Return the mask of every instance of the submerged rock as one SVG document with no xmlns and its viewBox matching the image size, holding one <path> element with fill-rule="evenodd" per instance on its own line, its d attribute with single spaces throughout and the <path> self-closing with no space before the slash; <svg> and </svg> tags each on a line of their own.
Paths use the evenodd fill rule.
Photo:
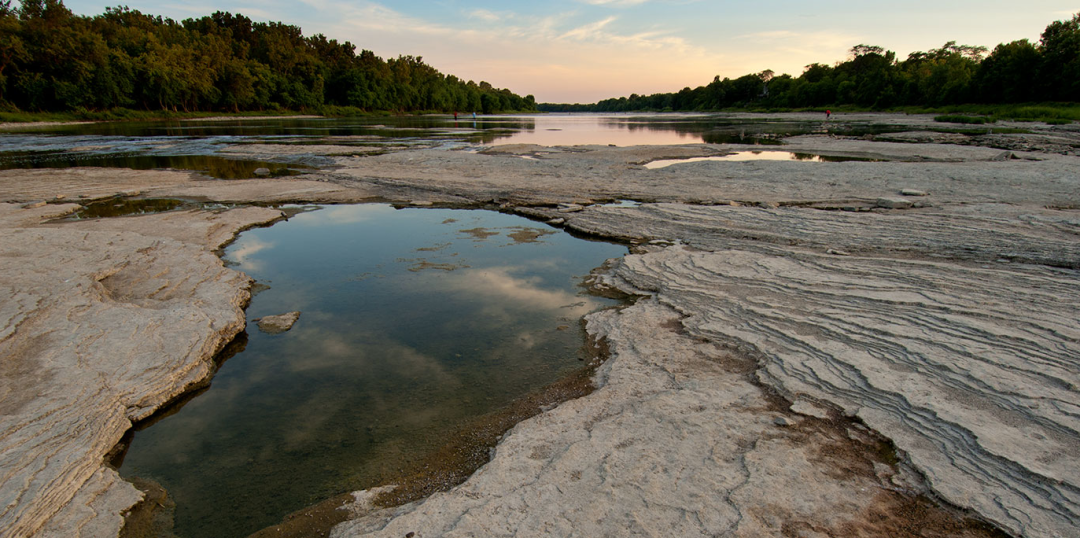
<svg viewBox="0 0 1080 538">
<path fill-rule="evenodd" d="M 289 331 L 301 315 L 300 310 L 278 315 L 266 316 L 255 319 L 257 323 L 259 330 L 267 334 L 279 334 Z"/>
</svg>

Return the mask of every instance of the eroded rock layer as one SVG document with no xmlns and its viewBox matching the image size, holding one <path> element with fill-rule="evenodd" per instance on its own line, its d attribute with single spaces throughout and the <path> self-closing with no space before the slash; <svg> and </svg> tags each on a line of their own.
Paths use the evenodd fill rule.
<svg viewBox="0 0 1080 538">
<path fill-rule="evenodd" d="M 927 536 L 980 536 L 985 531 L 960 517 L 941 517 L 939 510 L 910 510 L 916 501 L 904 492 L 915 486 L 903 470 L 892 465 L 878 438 L 856 423 L 797 415 L 746 379 L 755 366 L 732 352 L 682 331 L 679 313 L 655 300 L 644 300 L 624 310 L 598 313 L 589 317 L 588 330 L 609 342 L 612 357 L 597 372 L 599 388 L 589 396 L 569 402 L 518 425 L 504 437 L 491 461 L 461 486 L 412 505 L 368 514 L 335 527 L 331 536 L 767 536 L 890 536 L 917 525 Z M 358 512 L 370 508 L 367 493 L 358 493 Z"/>
<path fill-rule="evenodd" d="M 842 257 L 798 251 L 785 256 L 730 250 L 710 252 L 676 247 L 627 258 L 612 271 L 611 283 L 624 291 L 648 293 L 682 313 L 688 333 L 730 346 L 758 359 L 760 380 L 794 399 L 805 397 L 835 405 L 891 439 L 924 475 L 933 489 L 952 503 L 974 509 L 1014 533 L 1027 536 L 1070 536 L 1080 527 L 1080 411 L 1077 405 L 1080 376 L 1080 284 L 1075 271 L 1027 265 L 981 267 L 925 261 Z"/>
<path fill-rule="evenodd" d="M 210 252 L 241 228 L 280 217 L 278 211 L 256 208 L 218 214 L 199 212 L 119 219 L 92 230 L 80 224 L 45 225 L 43 219 L 78 208 L 73 205 L 26 208 L 0 203 L 0 536 L 115 536 L 122 525 L 121 513 L 141 498 L 141 493 L 104 465 L 103 459 L 133 423 L 212 374 L 214 354 L 244 328 L 243 307 L 248 299 L 249 277 L 227 268 Z"/>
</svg>

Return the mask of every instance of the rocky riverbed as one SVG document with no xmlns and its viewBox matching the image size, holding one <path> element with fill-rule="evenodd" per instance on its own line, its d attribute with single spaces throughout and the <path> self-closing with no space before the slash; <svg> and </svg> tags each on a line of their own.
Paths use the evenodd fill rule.
<svg viewBox="0 0 1080 538">
<path fill-rule="evenodd" d="M 631 242 L 636 252 L 598 272 L 594 286 L 640 297 L 628 308 L 591 315 L 587 331 L 610 350 L 589 394 L 522 422 L 503 437 L 489 462 L 462 485 L 405 506 L 377 507 L 370 492 L 357 492 L 333 535 L 425 536 L 534 534 L 800 536 L 1074 536 L 1080 526 L 1080 270 L 1080 132 L 1073 126 L 1027 125 L 1032 134 L 975 135 L 928 133 L 926 117 L 878 116 L 875 120 L 911 126 L 911 132 L 875 137 L 802 136 L 752 149 L 863 159 L 843 162 L 772 160 L 686 162 L 649 170 L 648 161 L 724 155 L 746 146 L 561 147 L 497 146 L 473 152 L 452 146 L 333 158 L 337 167 L 297 179 L 210 181 L 185 173 L 83 169 L 0 172 L 0 275 L 0 406 L 0 535 L 110 536 L 119 533 L 123 515 L 142 495 L 102 462 L 130 425 L 213 375 L 213 354 L 241 330 L 249 280 L 210 253 L 243 228 L 280 219 L 281 211 L 257 207 L 67 222 L 50 220 L 85 201 L 121 193 L 235 202 L 388 200 L 414 204 L 494 204 L 577 232 Z"/>
</svg>

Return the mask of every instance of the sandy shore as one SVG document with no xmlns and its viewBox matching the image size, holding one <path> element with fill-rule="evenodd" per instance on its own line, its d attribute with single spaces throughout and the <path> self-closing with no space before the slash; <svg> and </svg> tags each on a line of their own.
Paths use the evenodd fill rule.
<svg viewBox="0 0 1080 538">
<path fill-rule="evenodd" d="M 635 254 L 610 264 L 595 284 L 643 297 L 628 309 L 594 314 L 587 329 L 611 349 L 595 380 L 597 391 L 524 421 L 503 437 L 491 461 L 460 486 L 404 507 L 375 508 L 368 492 L 357 492 L 334 536 L 549 535 L 915 536 L 986 536 L 986 521 L 1013 535 L 1035 537 L 1070 536 L 1080 524 L 1080 273 L 1080 156 L 1080 134 L 1070 126 L 1037 127 L 1032 134 L 973 137 L 925 132 L 925 117 L 875 116 L 875 120 L 912 124 L 911 133 L 856 139 L 804 135 L 765 150 L 873 159 L 852 162 L 760 161 L 683 163 L 655 170 L 642 166 L 651 160 L 718 155 L 746 149 L 738 146 L 578 147 L 501 146 L 477 153 L 444 149 L 411 149 L 364 157 L 335 157 L 339 168 L 293 180 L 208 181 L 186 173 L 87 169 L 0 172 L 0 270 L 0 358 L 0 463 L 0 535 L 112 536 L 119 533 L 123 513 L 142 496 L 101 461 L 132 423 L 211 376 L 213 354 L 243 328 L 248 279 L 209 253 L 245 227 L 279 218 L 278 211 L 262 208 L 172 213 L 98 221 L 54 222 L 49 217 L 74 209 L 73 203 L 121 193 L 227 201 L 351 202 L 380 199 L 412 203 L 494 204 L 583 233 L 633 242 Z M 619 198 L 644 202 L 638 207 L 604 206 Z"/>
</svg>

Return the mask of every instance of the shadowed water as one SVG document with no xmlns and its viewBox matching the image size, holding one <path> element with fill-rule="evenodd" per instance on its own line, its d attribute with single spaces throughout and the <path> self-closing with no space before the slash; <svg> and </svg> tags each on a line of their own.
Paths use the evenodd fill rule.
<svg viewBox="0 0 1080 538">
<path fill-rule="evenodd" d="M 59 152 L 0 152 L 0 170 L 11 169 L 63 168 L 82 167 L 124 168 L 137 170 L 168 169 L 195 171 L 217 179 L 248 179 L 258 177 L 277 177 L 297 175 L 307 166 L 228 158 L 212 155 L 160 155 L 120 153 L 97 154 L 85 152 L 57 151 Z M 264 169 L 260 175 L 255 172 L 260 169 Z"/>
<path fill-rule="evenodd" d="M 164 485 L 177 504 L 175 533 L 185 538 L 242 536 L 280 521 L 288 513 L 341 492 L 371 486 L 437 446 L 445 434 L 472 417 L 490 412 L 578 367 L 583 339 L 580 316 L 615 302 L 582 293 L 581 278 L 607 258 L 625 255 L 625 247 L 577 239 L 555 229 L 515 216 L 480 210 L 396 209 L 385 205 L 333 206 L 295 216 L 271 227 L 246 231 L 226 250 L 226 260 L 271 288 L 256 294 L 247 312 L 249 340 L 244 351 L 225 362 L 208 389 L 175 412 L 136 434 L 120 469 L 122 476 L 150 478 Z M 258 332 L 252 319 L 297 310 L 303 313 L 292 330 L 275 336 Z"/>
</svg>

